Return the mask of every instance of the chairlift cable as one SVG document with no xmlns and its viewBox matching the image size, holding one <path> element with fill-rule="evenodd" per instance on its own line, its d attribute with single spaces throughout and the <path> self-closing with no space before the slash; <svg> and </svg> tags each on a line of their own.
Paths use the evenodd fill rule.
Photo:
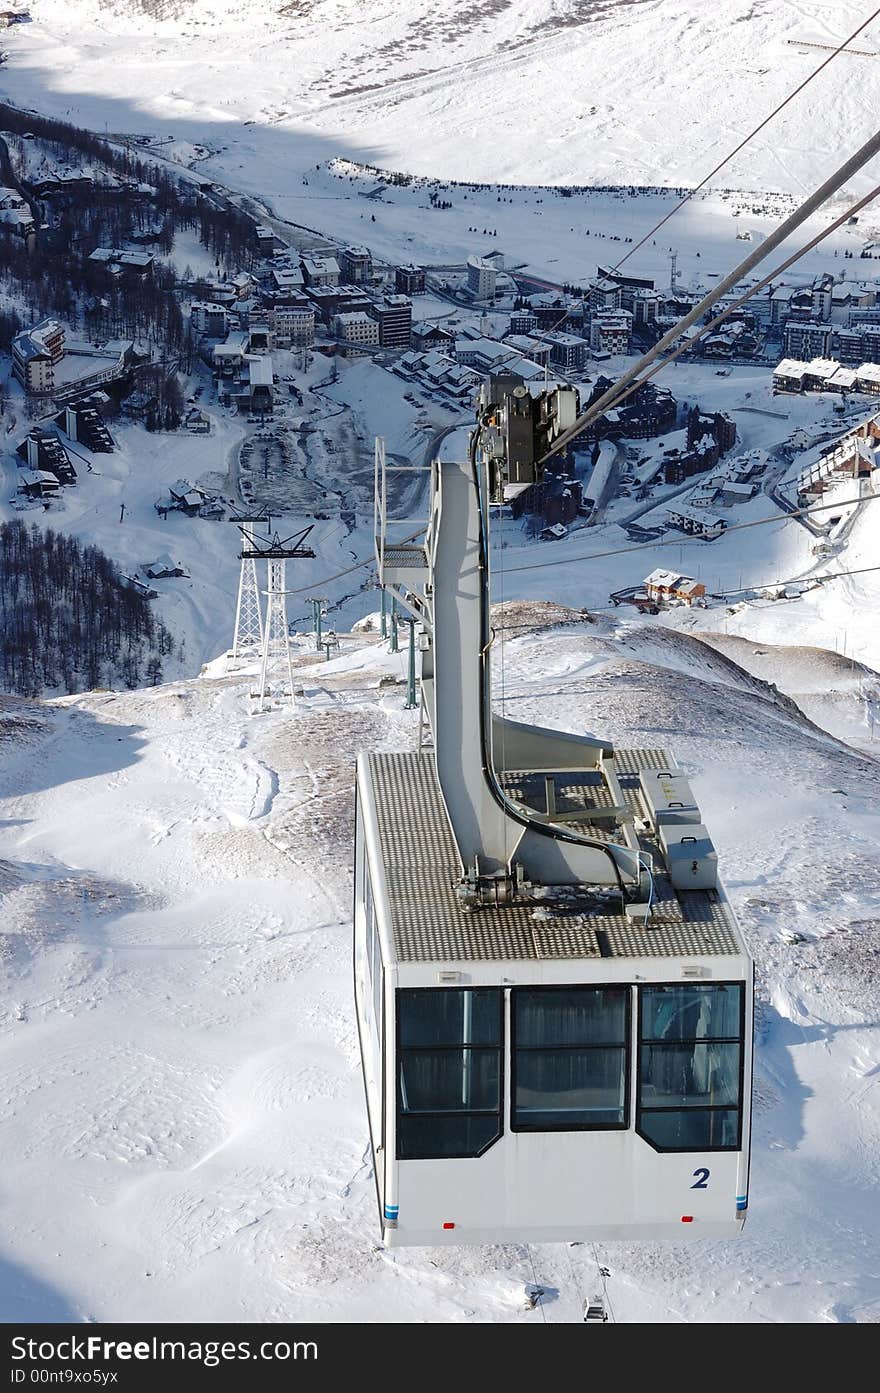
<svg viewBox="0 0 880 1393">
<path fill-rule="evenodd" d="M 880 493 L 828 503 L 799 508 L 769 517 L 732 525 L 723 531 L 725 537 L 735 532 L 772 524 L 778 525 L 792 518 L 836 509 L 855 504 L 867 503 L 880 498 Z M 680 546 L 684 543 L 680 537 L 646 543 L 635 543 L 629 546 L 609 549 L 605 551 L 564 557 L 565 562 L 603 559 L 624 554 L 643 551 L 647 547 Z M 508 567 L 508 571 L 523 571 L 559 565 L 559 558 Z"/>
<path fill-rule="evenodd" d="M 604 1305 L 607 1311 L 611 1323 L 616 1323 L 607 1287 L 606 1267 L 599 1260 L 595 1242 L 591 1246 L 593 1259 L 596 1263 L 598 1274 L 602 1283 Z"/>
<path fill-rule="evenodd" d="M 573 438 L 573 432 L 579 433 L 598 416 L 615 409 L 666 366 L 673 362 L 697 342 L 713 331 L 752 297 L 767 286 L 859 211 L 880 196 L 880 184 L 849 208 L 805 245 L 765 276 L 668 355 L 659 358 L 653 367 L 641 377 L 631 380 L 631 372 L 637 370 L 639 365 L 606 390 L 600 399 L 584 411 L 572 427 L 552 445 L 543 458 L 543 463 Z M 659 356 L 652 351 L 639 360 L 646 365 Z M 681 322 L 665 337 L 673 339 L 682 332 Z M 614 390 L 627 380 L 630 384 L 616 395 Z"/>
<path fill-rule="evenodd" d="M 757 126 L 705 176 L 697 186 L 685 194 L 678 203 L 659 220 L 611 269 L 617 271 L 684 206 L 699 192 L 739 153 L 797 96 L 861 33 L 880 15 L 880 7 L 865 20 L 816 68 Z"/>
<path fill-rule="evenodd" d="M 744 523 L 734 524 L 724 530 L 724 536 L 743 530 L 771 524 L 778 525 L 792 518 L 811 515 L 853 505 L 865 504 L 880 498 L 880 494 L 870 494 L 829 503 L 807 506 Z M 633 544 L 602 551 L 564 557 L 566 563 L 603 559 L 669 546 L 682 546 L 689 538 L 677 537 Z M 306 590 L 321 587 L 358 570 L 375 565 L 375 556 L 370 556 L 331 576 L 297 589 L 283 591 L 286 595 L 302 593 Z M 559 565 L 557 558 L 520 565 L 507 565 L 507 572 L 537 569 Z M 423 528 L 400 541 L 402 545 L 422 535 Z"/>
<path fill-rule="evenodd" d="M 543 1299 L 544 1292 L 537 1280 L 536 1272 L 532 1253 L 530 1245 L 526 1244 L 525 1249 L 529 1262 L 533 1280 L 533 1289 L 536 1293 L 536 1305 L 540 1308 L 543 1323 L 548 1324 Z"/>
<path fill-rule="evenodd" d="M 638 375 L 657 359 L 725 295 L 739 283 L 772 251 L 786 240 L 857 172 L 880 152 L 880 130 L 876 130 L 870 138 L 812 194 L 757 248 L 744 259 L 715 289 L 710 292 L 589 407 L 556 439 L 542 459 L 542 463 L 583 432 L 584 427 L 624 399 L 624 392 L 633 382 L 648 380 Z M 703 325 L 690 342 L 694 342 L 725 319 L 760 287 L 768 283 L 818 244 L 858 210 L 877 197 L 880 190 L 877 186 L 775 269 L 771 276 L 765 278 L 707 325 Z M 664 358 L 664 362 L 673 361 L 689 344 L 684 344 L 674 353 Z"/>
<path fill-rule="evenodd" d="M 797 87 L 697 185 L 685 194 L 672 209 L 614 264 L 611 271 L 617 271 L 684 206 L 722 169 L 802 91 L 866 28 L 880 15 L 879 7 L 852 33 Z M 559 319 L 553 322 L 549 332 L 556 332 L 569 317 L 573 307 L 564 310 Z M 514 351 L 495 365 L 494 371 L 522 355 Z"/>
</svg>

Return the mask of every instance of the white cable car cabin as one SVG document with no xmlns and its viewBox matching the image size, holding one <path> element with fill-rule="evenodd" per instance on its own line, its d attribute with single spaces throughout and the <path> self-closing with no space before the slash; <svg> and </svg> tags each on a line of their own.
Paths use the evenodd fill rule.
<svg viewBox="0 0 880 1393">
<path fill-rule="evenodd" d="M 384 513 L 384 464 L 379 478 L 377 544 L 381 580 L 421 623 L 421 698 L 434 744 L 413 752 L 361 754 L 357 770 L 354 933 L 355 994 L 381 1229 L 388 1246 L 733 1236 L 741 1232 L 747 1210 L 752 1056 L 752 962 L 717 873 L 717 858 L 685 778 L 665 750 L 615 750 L 608 742 L 511 722 L 491 713 L 487 501 L 540 474 L 540 458 L 549 441 L 577 416 L 577 394 L 571 387 L 533 395 L 510 373 L 485 383 L 468 463 L 434 465 L 431 519 L 425 548 L 388 545 Z"/>
</svg>

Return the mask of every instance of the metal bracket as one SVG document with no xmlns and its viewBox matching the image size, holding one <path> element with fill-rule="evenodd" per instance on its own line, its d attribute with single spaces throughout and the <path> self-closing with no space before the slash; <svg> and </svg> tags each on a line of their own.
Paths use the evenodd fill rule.
<svg viewBox="0 0 880 1393">
<path fill-rule="evenodd" d="M 523 866 L 514 863 L 509 869 L 487 874 L 480 873 L 479 857 L 476 857 L 473 865 L 455 888 L 458 897 L 464 907 L 469 908 L 509 905 L 531 893 L 536 888 L 526 880 Z"/>
</svg>

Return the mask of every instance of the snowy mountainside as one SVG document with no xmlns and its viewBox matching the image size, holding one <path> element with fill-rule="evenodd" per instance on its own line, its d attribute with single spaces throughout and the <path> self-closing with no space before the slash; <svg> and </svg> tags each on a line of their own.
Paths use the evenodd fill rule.
<svg viewBox="0 0 880 1393">
<path fill-rule="evenodd" d="M 700 639 L 773 685 L 784 684 L 784 690 L 804 714 L 819 726 L 851 744 L 870 750 L 876 736 L 875 728 L 880 710 L 880 673 L 852 658 L 816 647 L 783 646 L 756 642 L 736 635 L 701 630 Z"/>
<path fill-rule="evenodd" d="M 79 117 L 80 124 L 119 131 L 173 129 L 178 136 L 237 140 L 241 121 L 272 129 L 274 161 L 310 169 L 319 153 L 359 156 L 389 168 L 444 177 L 551 184 L 696 183 L 758 115 L 769 112 L 865 15 L 857 0 L 839 0 L 833 7 L 760 0 L 577 0 L 440 0 L 428 10 L 416 0 L 367 7 L 349 0 L 297 0 L 268 7 L 254 1 L 192 0 L 34 0 L 31 24 L 8 38 L 12 59 L 5 85 L 15 100 Z M 870 131 L 880 91 L 879 36 L 868 30 L 834 65 L 723 176 L 732 187 L 798 190 Z M 154 41 L 146 64 L 139 39 L 148 33 Z"/>
<path fill-rule="evenodd" d="M 0 716 L 0 890 L 3 894 L 2 1115 L 8 1141 L 3 1206 L 4 1319 L 213 1319 L 578 1321 L 597 1274 L 589 1249 L 557 1246 L 384 1251 L 378 1240 L 350 983 L 350 883 L 353 759 L 358 748 L 402 749 L 416 742 L 416 714 L 403 710 L 402 689 L 377 688 L 380 676 L 403 677 L 406 659 L 365 634 L 326 664 L 298 644 L 295 668 L 304 693 L 295 709 L 248 716 L 249 676 L 208 676 L 142 691 L 4 704 Z M 508 715 L 672 748 L 691 776 L 720 852 L 722 871 L 756 956 L 760 1012 L 751 1214 L 742 1240 L 702 1245 L 599 1245 L 617 1321 L 875 1321 L 880 1311 L 876 1153 L 880 1137 L 880 1040 L 874 1020 L 880 945 L 878 764 L 827 737 L 758 680 L 696 640 L 653 627 L 640 653 L 641 629 L 520 603 L 508 610 L 502 697 Z M 533 1261 L 537 1280 L 560 1295 L 542 1311 L 522 1309 Z"/>
</svg>

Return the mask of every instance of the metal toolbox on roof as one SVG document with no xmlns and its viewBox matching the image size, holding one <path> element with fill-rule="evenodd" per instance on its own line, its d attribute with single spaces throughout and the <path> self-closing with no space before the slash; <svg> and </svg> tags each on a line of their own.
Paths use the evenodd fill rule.
<svg viewBox="0 0 880 1393">
<path fill-rule="evenodd" d="M 705 827 L 699 823 L 681 824 L 662 824 L 657 831 L 672 884 L 676 889 L 707 890 L 717 888 L 717 853 Z"/>
<path fill-rule="evenodd" d="M 640 770 L 640 785 L 649 807 L 652 821 L 657 828 L 667 824 L 697 824 L 701 822 L 701 815 L 692 791 L 684 774 L 676 770 Z"/>
</svg>

